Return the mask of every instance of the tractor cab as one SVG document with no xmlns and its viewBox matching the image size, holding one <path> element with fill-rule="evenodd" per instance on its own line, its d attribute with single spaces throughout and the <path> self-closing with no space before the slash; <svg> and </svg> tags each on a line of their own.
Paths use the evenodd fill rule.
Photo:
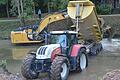
<svg viewBox="0 0 120 80">
<path fill-rule="evenodd" d="M 50 36 L 49 43 L 52 44 L 60 44 L 60 45 L 62 49 L 62 53 L 67 53 L 65 52 L 69 51 L 69 49 L 73 44 L 77 44 L 78 43 L 77 40 L 77 35 L 76 37 L 77 33 L 78 32 L 72 31 L 52 31 L 50 32 Z"/>
</svg>

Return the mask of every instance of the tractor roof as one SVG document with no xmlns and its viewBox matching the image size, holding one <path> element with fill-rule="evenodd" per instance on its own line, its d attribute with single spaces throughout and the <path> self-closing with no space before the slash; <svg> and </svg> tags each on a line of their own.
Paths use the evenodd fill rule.
<svg viewBox="0 0 120 80">
<path fill-rule="evenodd" d="M 77 32 L 73 31 L 52 31 L 49 33 L 54 34 L 77 34 Z"/>
</svg>

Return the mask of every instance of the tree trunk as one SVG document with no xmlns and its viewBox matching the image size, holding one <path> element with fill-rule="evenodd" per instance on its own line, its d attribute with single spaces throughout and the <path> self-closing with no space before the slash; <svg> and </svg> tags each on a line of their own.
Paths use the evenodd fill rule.
<svg viewBox="0 0 120 80">
<path fill-rule="evenodd" d="M 8 0 L 7 1 L 6 9 L 7 13 L 7 17 L 9 18 L 10 17 L 9 14 L 9 10 L 8 6 L 9 8 Z"/>
<path fill-rule="evenodd" d="M 49 1 L 47 7 L 48 5 L 48 13 L 52 12 L 50 10 L 50 3 Z"/>
<path fill-rule="evenodd" d="M 25 22 L 24 15 L 23 4 L 23 0 L 20 0 L 21 10 L 22 15 L 21 20 L 23 26 L 25 26 Z"/>
<path fill-rule="evenodd" d="M 116 8 L 116 0 L 114 0 L 114 8 Z"/>
<path fill-rule="evenodd" d="M 35 18 L 35 2 L 32 0 L 31 1 L 31 2 L 33 13 L 33 18 Z"/>
<path fill-rule="evenodd" d="M 18 13 L 19 17 L 21 17 L 20 8 L 20 4 L 19 0 L 17 0 L 17 5 Z"/>
<path fill-rule="evenodd" d="M 17 0 L 17 3 L 18 15 L 20 18 L 20 23 L 22 26 L 21 15 L 20 6 L 20 2 L 21 1 Z"/>
<path fill-rule="evenodd" d="M 23 10 L 23 2 L 24 1 L 20 0 L 21 8 L 22 15 L 24 13 Z"/>
<path fill-rule="evenodd" d="M 34 18 L 36 18 L 35 15 L 36 17 L 35 7 L 35 3 L 33 7 L 34 13 L 33 12 Z"/>
</svg>

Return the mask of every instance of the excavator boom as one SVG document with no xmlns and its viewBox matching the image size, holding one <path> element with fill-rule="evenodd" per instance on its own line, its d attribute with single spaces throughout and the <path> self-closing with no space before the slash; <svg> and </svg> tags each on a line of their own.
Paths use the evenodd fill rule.
<svg viewBox="0 0 120 80">
<path fill-rule="evenodd" d="M 44 30 L 45 27 L 49 24 L 53 22 L 58 21 L 66 18 L 65 17 L 62 13 L 53 13 L 55 14 L 50 14 L 48 15 L 41 21 L 39 26 L 37 30 L 35 31 L 38 33 L 39 33 L 43 30 Z"/>
</svg>

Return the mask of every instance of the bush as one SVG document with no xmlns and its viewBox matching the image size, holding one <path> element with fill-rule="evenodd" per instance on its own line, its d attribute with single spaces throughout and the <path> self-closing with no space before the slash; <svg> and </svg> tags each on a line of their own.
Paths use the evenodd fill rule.
<svg viewBox="0 0 120 80">
<path fill-rule="evenodd" d="M 110 14 L 111 12 L 111 6 L 107 4 L 102 4 L 104 5 L 97 5 L 96 8 L 98 14 L 103 15 Z"/>
</svg>

